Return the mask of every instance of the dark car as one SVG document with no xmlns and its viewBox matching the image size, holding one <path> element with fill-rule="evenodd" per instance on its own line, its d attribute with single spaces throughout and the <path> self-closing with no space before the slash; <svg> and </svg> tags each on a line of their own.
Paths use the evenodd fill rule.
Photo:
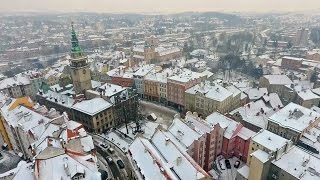
<svg viewBox="0 0 320 180">
<path fill-rule="evenodd" d="M 107 144 L 101 143 L 100 146 L 104 148 L 108 148 L 108 145 Z"/>
<path fill-rule="evenodd" d="M 229 160 L 226 159 L 225 161 L 226 167 L 227 169 L 231 169 L 231 165 Z"/>
<path fill-rule="evenodd" d="M 98 170 L 101 174 L 101 180 L 107 180 L 108 178 L 108 173 L 105 171 L 100 169 Z"/>
<path fill-rule="evenodd" d="M 238 168 L 240 165 L 240 161 L 237 160 L 234 165 L 235 168 Z"/>
<path fill-rule="evenodd" d="M 124 168 L 124 164 L 122 160 L 117 160 L 117 163 L 120 169 L 123 169 Z"/>
</svg>

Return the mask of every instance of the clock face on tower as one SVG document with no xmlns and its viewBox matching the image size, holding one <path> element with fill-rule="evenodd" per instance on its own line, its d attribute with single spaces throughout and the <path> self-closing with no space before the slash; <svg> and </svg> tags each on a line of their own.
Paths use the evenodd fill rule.
<svg viewBox="0 0 320 180">
<path fill-rule="evenodd" d="M 84 68 L 83 70 L 83 74 L 86 74 L 86 70 Z"/>
</svg>

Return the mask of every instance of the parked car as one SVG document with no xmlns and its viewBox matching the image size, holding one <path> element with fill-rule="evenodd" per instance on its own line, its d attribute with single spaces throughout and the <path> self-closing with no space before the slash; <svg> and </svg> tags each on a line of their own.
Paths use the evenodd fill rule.
<svg viewBox="0 0 320 180">
<path fill-rule="evenodd" d="M 235 168 L 238 168 L 240 165 L 240 161 L 237 160 L 234 165 Z"/>
<path fill-rule="evenodd" d="M 107 149 L 109 146 L 107 144 L 101 143 L 100 146 Z"/>
<path fill-rule="evenodd" d="M 226 167 L 227 169 L 231 169 L 231 165 L 229 160 L 227 158 L 225 161 Z"/>
<path fill-rule="evenodd" d="M 151 113 L 151 114 L 147 116 L 147 119 L 151 121 L 156 121 L 157 120 L 157 116 L 153 113 Z"/>
<path fill-rule="evenodd" d="M 110 147 L 108 150 L 112 155 L 114 153 L 114 149 Z"/>
<path fill-rule="evenodd" d="M 109 164 L 113 163 L 113 161 L 111 157 L 107 157 L 106 159 L 108 163 Z"/>
<path fill-rule="evenodd" d="M 123 161 L 121 160 L 117 160 L 117 163 L 120 169 L 123 169 L 125 167 Z"/>
</svg>

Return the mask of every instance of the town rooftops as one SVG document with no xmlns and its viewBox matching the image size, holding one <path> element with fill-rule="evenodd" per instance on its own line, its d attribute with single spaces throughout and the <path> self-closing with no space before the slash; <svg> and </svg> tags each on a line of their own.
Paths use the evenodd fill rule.
<svg viewBox="0 0 320 180">
<path fill-rule="evenodd" d="M 90 162 L 82 160 L 78 158 L 74 157 L 70 154 L 63 154 L 51 158 L 45 159 L 37 159 L 35 164 L 36 164 L 35 170 L 38 172 L 34 173 L 40 177 L 37 178 L 42 179 L 52 180 L 59 179 L 63 179 L 74 178 L 79 175 L 82 175 L 83 179 L 90 180 L 96 180 L 101 179 L 100 174 L 97 169 L 95 163 Z"/>
<path fill-rule="evenodd" d="M 188 124 L 189 127 L 193 127 L 193 129 L 197 129 L 200 131 L 198 132 L 206 133 L 210 133 L 210 132 L 213 128 L 213 126 L 212 126 L 208 123 L 199 117 L 197 113 L 192 114 L 192 112 L 188 111 L 186 114 L 185 118 L 186 124 Z"/>
<path fill-rule="evenodd" d="M 261 128 L 267 128 L 268 118 L 269 117 L 274 113 L 280 108 L 281 108 L 282 103 L 279 107 L 272 108 L 267 105 L 264 101 L 265 100 L 260 99 L 260 100 L 253 102 L 251 102 L 243 106 L 236 109 L 229 113 L 231 115 L 239 114 L 242 119 L 242 120 L 255 126 Z"/>
<path fill-rule="evenodd" d="M 18 74 L 13 77 L 8 78 L 4 79 L 1 81 L 0 82 L 0 89 L 4 89 L 17 86 L 23 85 L 27 85 L 31 84 L 30 80 L 28 76 L 23 74 Z"/>
<path fill-rule="evenodd" d="M 289 140 L 286 139 L 271 132 L 267 130 L 263 129 L 256 134 L 256 135 L 252 137 L 252 141 L 266 148 L 271 151 L 275 152 L 279 149 L 285 146 Z"/>
<path fill-rule="evenodd" d="M 313 91 L 311 92 L 315 93 L 315 94 L 320 96 L 320 88 L 316 88 L 311 90 Z"/>
<path fill-rule="evenodd" d="M 203 133 L 200 129 L 197 131 L 188 126 L 186 123 L 181 120 L 177 118 L 175 118 L 172 123 L 168 129 L 169 132 L 182 144 L 186 147 L 189 147 L 194 141 L 199 139 L 202 135 L 204 132 Z"/>
<path fill-rule="evenodd" d="M 107 75 L 111 77 L 118 77 L 129 78 L 133 78 L 133 74 L 132 69 L 130 69 L 125 66 L 120 66 L 107 72 Z"/>
<path fill-rule="evenodd" d="M 174 75 L 170 77 L 167 78 L 170 80 L 171 80 L 184 83 L 189 82 L 189 81 L 198 79 L 202 77 L 206 76 L 206 74 L 198 73 L 199 72 L 194 72 L 190 70 L 184 68 L 179 71 L 178 71 L 177 75 Z"/>
<path fill-rule="evenodd" d="M 294 146 L 278 160 L 273 160 L 272 164 L 276 166 L 289 174 L 293 176 L 297 179 L 304 180 L 316 180 L 320 179 L 320 160 L 318 157 L 314 156 L 313 155 L 298 147 Z"/>
<path fill-rule="evenodd" d="M 297 92 L 304 91 L 302 90 L 312 89 L 314 85 L 314 83 L 309 82 L 311 81 L 305 80 L 294 80 L 292 84 L 288 85 L 286 85 L 286 87 Z"/>
<path fill-rule="evenodd" d="M 267 88 L 251 88 L 247 89 L 243 92 L 246 94 L 247 94 L 250 100 L 256 100 L 262 97 L 263 96 L 268 94 L 268 92 Z"/>
<path fill-rule="evenodd" d="M 234 94 L 232 93 L 223 87 L 217 84 L 210 85 L 205 83 L 200 83 L 186 90 L 185 92 L 189 94 L 195 94 L 199 93 L 205 97 L 217 101 L 223 101 L 229 97 L 230 97 Z"/>
<path fill-rule="evenodd" d="M 14 109 L 13 110 L 3 114 L 8 124 L 13 127 L 20 127 L 26 132 L 30 131 L 34 136 L 38 138 L 40 137 L 42 133 L 41 128 L 42 126 L 44 129 L 45 124 L 52 120 L 39 113 L 33 110 L 23 106 L 19 105 Z"/>
<path fill-rule="evenodd" d="M 112 104 L 106 101 L 102 98 L 96 98 L 89 100 L 85 100 L 75 104 L 72 108 L 76 110 L 92 116 L 93 116 L 111 107 L 112 105 Z"/>
<path fill-rule="evenodd" d="M 285 75 L 264 75 L 266 76 L 262 76 L 265 77 L 269 82 L 269 84 L 280 85 L 289 85 L 293 82 Z"/>
<path fill-rule="evenodd" d="M 279 111 L 269 117 L 269 121 L 275 123 L 284 128 L 288 128 L 298 132 L 302 132 L 304 130 L 312 123 L 318 118 L 320 117 L 320 114 L 309 109 L 301 106 L 294 103 L 290 103 Z"/>
<path fill-rule="evenodd" d="M 182 149 L 179 149 L 179 146 L 172 141 L 169 140 L 171 139 L 167 136 L 165 134 L 162 130 L 158 130 L 160 131 L 156 131 L 154 135 L 152 136 L 151 140 L 155 147 L 159 150 L 163 157 L 171 166 L 171 168 L 179 178 L 177 179 L 200 179 L 205 177 L 208 176 L 206 172 Z"/>
<path fill-rule="evenodd" d="M 320 150 L 320 128 L 318 127 L 313 127 L 303 134 L 301 138 L 300 137 L 300 142 L 301 142 L 307 145 L 313 148 L 308 149 L 309 150 L 311 150 L 311 152 L 316 153 L 316 150 L 317 151 L 319 152 Z M 320 157 L 320 155 L 318 154 L 317 153 L 317 157 Z M 314 148 L 316 148 L 315 149 L 311 149 Z"/>
<path fill-rule="evenodd" d="M 135 72 L 133 74 L 134 76 L 138 76 L 142 77 L 146 75 L 156 67 L 152 64 L 146 64 L 148 65 L 143 65 L 139 67 L 139 69 Z"/>
<path fill-rule="evenodd" d="M 243 139 L 246 140 L 250 138 L 254 135 L 256 134 L 256 133 L 244 127 L 240 123 L 233 120 L 219 113 L 215 112 L 214 112 L 207 117 L 206 120 L 211 126 L 218 124 L 224 129 L 225 129 L 224 136 L 225 138 L 229 139 L 233 137 L 238 136 Z M 237 129 L 239 129 L 240 130 L 236 132 Z"/>
<path fill-rule="evenodd" d="M 177 47 L 173 47 L 169 48 L 158 48 L 154 49 L 156 50 L 157 53 L 158 51 L 159 56 L 164 56 L 169 54 L 176 53 L 182 51 Z"/>
<path fill-rule="evenodd" d="M 232 85 L 228 86 L 226 88 L 229 92 L 233 93 L 233 97 L 237 96 L 237 95 L 241 94 L 241 92 L 236 86 Z"/>
<path fill-rule="evenodd" d="M 127 88 L 114 84 L 108 83 L 106 83 L 100 87 L 99 88 L 100 91 L 102 91 L 102 95 L 109 97 L 111 97 L 127 89 Z"/>
<path fill-rule="evenodd" d="M 301 61 L 305 59 L 301 58 L 293 57 L 288 56 L 285 56 L 281 58 L 284 59 L 288 59 L 290 60 Z"/>
<path fill-rule="evenodd" d="M 166 172 L 172 176 L 174 176 L 169 167 L 164 164 L 159 164 L 163 166 L 159 167 L 157 163 L 153 163 L 156 162 L 164 162 L 160 160 L 163 160 L 160 154 L 155 148 L 147 139 L 138 137 L 133 142 L 130 146 L 129 150 L 133 160 L 135 161 L 137 166 L 139 167 L 141 172 L 146 180 L 156 179 L 159 180 L 165 180 L 167 179 L 164 173 L 162 172 Z"/>
<path fill-rule="evenodd" d="M 320 97 L 312 92 L 309 88 L 308 90 L 304 90 L 297 93 L 300 98 L 304 100 L 319 99 Z"/>
<path fill-rule="evenodd" d="M 66 107 L 71 108 L 75 101 L 74 99 L 68 96 L 61 93 L 56 92 L 51 90 L 48 90 L 45 94 L 41 89 L 41 91 L 37 93 L 40 97 L 41 96 L 47 100 L 57 104 L 59 104 Z"/>
</svg>

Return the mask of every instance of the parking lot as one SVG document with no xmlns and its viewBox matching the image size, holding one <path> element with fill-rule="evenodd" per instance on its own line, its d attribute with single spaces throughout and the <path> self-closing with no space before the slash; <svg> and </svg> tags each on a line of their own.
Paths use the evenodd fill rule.
<svg viewBox="0 0 320 180">
<path fill-rule="evenodd" d="M 230 163 L 230 167 L 227 168 L 227 166 L 225 162 L 226 159 L 221 156 L 218 159 L 217 157 L 216 163 L 218 168 L 221 173 L 219 179 L 224 180 L 234 180 L 236 176 L 237 170 L 245 164 L 245 163 L 241 161 L 237 158 L 235 157 L 228 159 Z M 240 163 L 238 168 L 234 167 L 234 166 L 236 162 L 237 161 L 241 162 Z"/>
</svg>

